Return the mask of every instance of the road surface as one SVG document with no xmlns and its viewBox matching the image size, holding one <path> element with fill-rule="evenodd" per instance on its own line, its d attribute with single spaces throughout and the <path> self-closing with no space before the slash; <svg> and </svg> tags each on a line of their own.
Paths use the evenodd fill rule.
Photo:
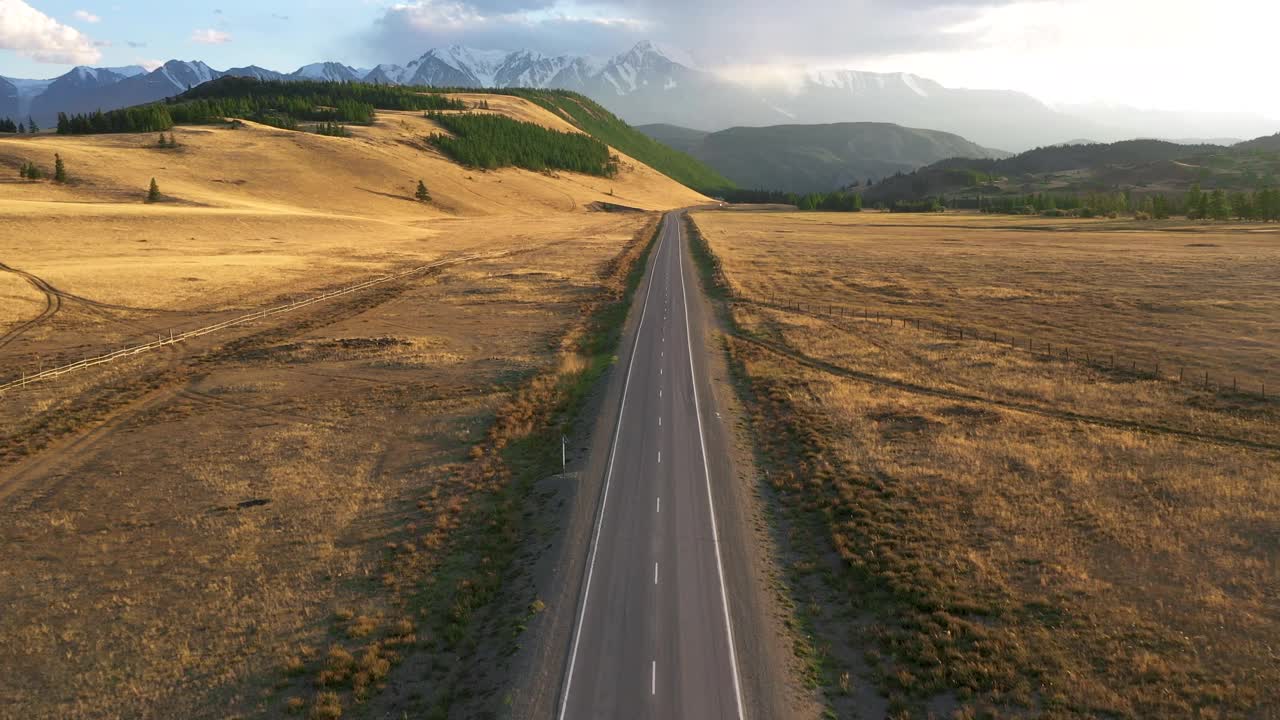
<svg viewBox="0 0 1280 720">
<path fill-rule="evenodd" d="M 724 448 L 712 448 L 709 459 L 707 424 L 719 422 L 711 401 L 701 338 L 690 327 L 690 311 L 699 291 L 693 262 L 687 259 L 679 214 L 667 215 L 646 282 L 640 288 L 644 298 L 631 354 L 619 361 L 626 378 L 590 548 L 558 710 L 560 720 L 584 720 L 601 718 L 738 719 L 744 718 L 739 668 L 714 500 L 716 484 L 730 481 L 722 475 Z"/>
</svg>

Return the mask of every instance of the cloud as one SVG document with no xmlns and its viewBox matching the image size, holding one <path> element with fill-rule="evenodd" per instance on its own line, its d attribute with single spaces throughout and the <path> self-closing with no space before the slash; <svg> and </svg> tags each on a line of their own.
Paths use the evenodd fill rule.
<svg viewBox="0 0 1280 720">
<path fill-rule="evenodd" d="M 216 45 L 225 44 L 231 42 L 232 38 L 230 34 L 221 30 L 211 29 L 196 29 L 191 35 L 190 40 L 196 43 L 208 45 Z"/>
<path fill-rule="evenodd" d="M 0 0 L 0 49 L 8 49 L 40 62 L 64 64 L 91 64 L 97 62 L 102 55 L 89 38 L 73 28 L 58 22 L 32 7 L 22 0 Z"/>
<path fill-rule="evenodd" d="M 134 49 L 143 48 L 147 47 L 147 43 L 139 41 L 126 41 L 127 46 Z"/>
<path fill-rule="evenodd" d="M 434 45 L 458 43 L 490 48 L 529 48 L 554 53 L 614 54 L 638 39 L 652 39 L 689 50 L 700 65 L 711 67 L 738 64 L 856 62 L 858 58 L 963 47 L 983 31 L 965 27 L 988 10 L 1015 4 L 1018 0 L 792 0 L 781 9 L 776 0 L 452 0 L 417 0 L 391 5 L 378 22 L 370 42 L 372 49 L 382 43 L 415 55 Z"/>
<path fill-rule="evenodd" d="M 429 48 L 463 44 L 485 49 L 527 49 L 554 55 L 565 54 L 612 55 L 646 36 L 651 30 L 646 22 L 618 13 L 610 13 L 608 6 L 596 6 L 596 14 L 577 14 L 556 9 L 556 0 L 418 0 L 392 5 L 376 23 L 374 29 L 364 37 L 371 53 L 399 62 L 418 56 Z"/>
<path fill-rule="evenodd" d="M 101 21 L 100 17 L 88 11 L 81 9 L 74 11 L 73 16 L 77 19 L 84 22 L 95 24 Z"/>
</svg>

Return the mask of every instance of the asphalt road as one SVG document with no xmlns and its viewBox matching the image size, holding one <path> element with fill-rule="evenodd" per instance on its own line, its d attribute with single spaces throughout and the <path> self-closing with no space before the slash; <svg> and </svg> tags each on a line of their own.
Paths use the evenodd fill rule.
<svg viewBox="0 0 1280 720">
<path fill-rule="evenodd" d="M 706 426 L 719 420 L 711 404 L 702 340 L 689 325 L 699 290 L 693 263 L 687 254 L 678 214 L 668 215 L 642 291 L 644 300 L 630 356 L 622 358 L 626 372 L 623 393 L 587 563 L 558 712 L 560 720 L 610 718 L 716 719 L 744 717 L 739 673 L 714 496 L 716 483 L 722 483 L 724 447 L 708 447 L 708 435 L 721 443 L 722 433 L 708 433 Z"/>
</svg>

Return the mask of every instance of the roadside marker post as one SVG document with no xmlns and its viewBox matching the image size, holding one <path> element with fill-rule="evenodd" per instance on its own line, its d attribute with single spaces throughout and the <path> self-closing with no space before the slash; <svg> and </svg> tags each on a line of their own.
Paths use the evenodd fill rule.
<svg viewBox="0 0 1280 720">
<path fill-rule="evenodd" d="M 562 473 L 567 473 L 567 437 L 562 434 Z"/>
</svg>

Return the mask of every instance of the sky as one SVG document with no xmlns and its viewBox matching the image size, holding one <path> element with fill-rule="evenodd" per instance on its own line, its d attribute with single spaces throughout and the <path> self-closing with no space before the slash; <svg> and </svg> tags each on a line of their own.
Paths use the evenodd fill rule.
<svg viewBox="0 0 1280 720">
<path fill-rule="evenodd" d="M 96 0 L 0 0 L 0 76 L 40 78 L 57 76 L 79 63 L 97 66 L 154 65 L 168 59 L 200 59 L 218 69 L 254 64 L 287 72 L 312 61 L 331 60 L 366 68 L 381 62 L 404 63 L 431 48 L 457 43 L 484 49 L 531 49 L 552 54 L 614 55 L 645 38 L 685 50 L 703 68 L 746 80 L 781 79 L 806 66 L 914 73 L 953 87 L 1019 89 L 1052 104 L 1100 103 L 1172 110 L 1253 112 L 1280 119 L 1280 92 L 1266 80 L 1274 75 L 1280 3 L 1273 0 L 887 0 L 549 0 L 310 0 L 304 3 L 263 0 L 189 0 L 181 4 Z"/>
</svg>

